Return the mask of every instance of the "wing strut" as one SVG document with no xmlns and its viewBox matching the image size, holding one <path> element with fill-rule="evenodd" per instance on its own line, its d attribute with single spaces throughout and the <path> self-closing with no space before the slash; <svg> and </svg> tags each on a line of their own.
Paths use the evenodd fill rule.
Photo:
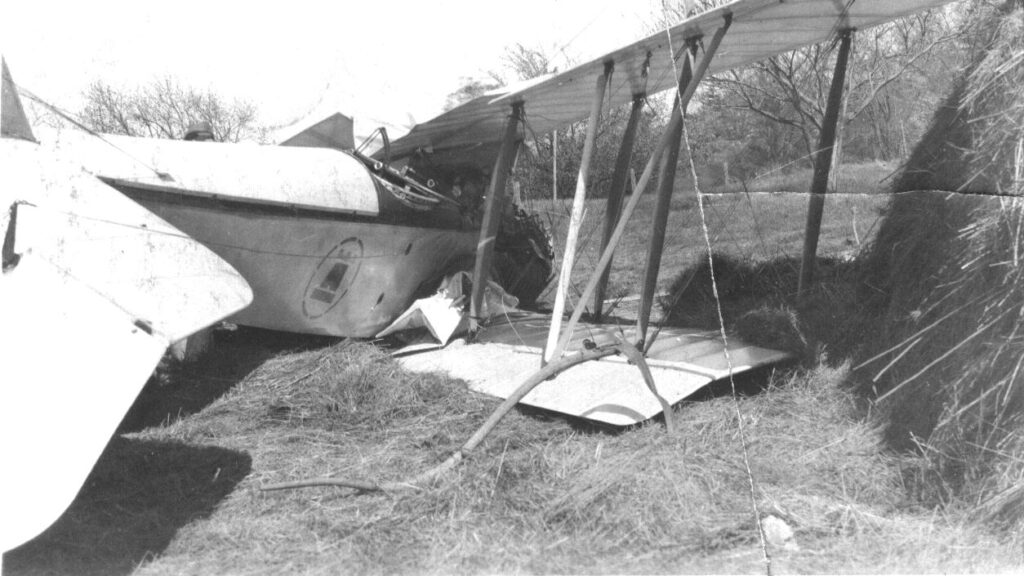
<svg viewBox="0 0 1024 576">
<path fill-rule="evenodd" d="M 551 361 L 559 349 L 558 345 L 559 333 L 572 271 L 579 232 L 585 206 L 586 192 L 586 182 L 595 146 L 596 137 L 607 86 L 611 81 L 614 65 L 610 62 L 605 65 L 603 74 L 598 78 L 590 112 L 575 192 L 572 211 L 554 305 L 550 329 L 543 359 L 543 364 Z M 584 300 L 580 299 L 576 308 L 582 310 Z"/>
<path fill-rule="evenodd" d="M 646 97 L 642 92 L 634 96 L 630 113 L 618 154 L 606 203 L 604 231 L 601 242 L 600 252 L 603 253 L 608 244 L 617 223 L 622 210 L 622 203 L 624 196 L 640 117 Z M 600 322 L 603 314 L 603 306 L 610 269 L 610 265 L 602 273 L 595 292 L 593 306 L 595 321 Z"/>
<path fill-rule="evenodd" d="M 621 216 L 613 234 L 580 298 L 581 303 L 591 298 L 601 275 L 608 266 L 615 249 L 623 234 L 626 226 L 636 207 L 652 175 L 654 169 L 669 144 L 671 134 L 682 121 L 681 111 L 674 107 L 669 123 L 646 165 L 643 173 L 630 199 Z M 723 27 L 718 29 L 693 75 L 693 79 L 678 99 L 683 107 L 688 103 L 706 72 L 720 44 L 732 21 L 731 14 L 726 13 Z M 584 306 L 576 306 L 563 334 L 553 357 L 560 355 L 568 343 L 583 311 Z"/>
<path fill-rule="evenodd" d="M 473 278 L 470 315 L 474 323 L 482 316 L 482 307 L 484 290 L 490 275 L 497 232 L 503 210 L 506 191 L 506 184 L 518 147 L 518 128 L 523 116 L 523 103 L 514 103 L 508 118 L 504 135 L 492 175 L 489 189 L 486 197 L 484 213 L 477 250 Z"/>
<path fill-rule="evenodd" d="M 642 287 L 637 322 L 637 336 L 639 343 L 645 342 L 664 247 L 666 230 L 671 198 L 675 183 L 675 177 L 682 137 L 683 121 L 673 125 L 673 129 L 669 134 L 669 142 L 659 166 L 658 192 Z M 694 61 L 698 48 L 699 38 L 692 38 L 687 41 L 687 48 L 683 53 L 683 65 L 678 80 L 678 93 L 685 93 L 694 80 Z M 685 117 L 686 107 L 681 98 L 676 98 L 673 107 L 673 115 L 678 108 L 681 116 Z"/>
<path fill-rule="evenodd" d="M 840 45 L 831 85 L 814 164 L 814 170 L 809 199 L 802 261 L 798 286 L 798 297 L 805 297 L 814 278 L 816 254 L 829 176 L 836 140 L 838 122 L 848 61 L 854 30 L 848 28 L 840 31 Z"/>
</svg>

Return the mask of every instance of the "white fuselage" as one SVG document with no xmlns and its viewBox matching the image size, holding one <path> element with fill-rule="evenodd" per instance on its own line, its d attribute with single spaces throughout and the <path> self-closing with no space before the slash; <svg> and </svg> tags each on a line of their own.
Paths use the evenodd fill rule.
<svg viewBox="0 0 1024 576">
<path fill-rule="evenodd" d="M 347 337 L 372 337 L 398 316 L 417 295 L 430 294 L 450 266 L 474 254 L 478 232 L 461 218 L 457 209 L 443 203 L 431 210 L 415 210 L 394 199 L 368 167 L 347 153 L 330 149 L 177 141 L 88 134 L 66 130 L 51 138 L 52 145 L 80 161 L 88 170 L 211 249 L 238 270 L 253 289 L 253 304 L 230 318 L 232 322 L 269 329 Z"/>
</svg>

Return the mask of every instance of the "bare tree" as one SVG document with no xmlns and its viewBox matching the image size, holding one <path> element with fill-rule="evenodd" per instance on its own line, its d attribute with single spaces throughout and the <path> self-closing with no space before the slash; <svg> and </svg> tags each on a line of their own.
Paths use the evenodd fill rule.
<svg viewBox="0 0 1024 576">
<path fill-rule="evenodd" d="M 557 178 L 559 196 L 572 196 L 581 159 L 587 121 L 574 122 L 550 134 L 535 133 L 531 127 L 531 107 L 526 105 L 524 123 L 527 145 L 522 147 L 515 171 L 515 177 L 532 196 L 548 198 L 552 187 L 552 177 Z M 488 71 L 486 79 L 469 79 L 458 89 L 449 95 L 446 110 L 467 102 L 486 92 L 518 81 L 527 80 L 559 72 L 552 59 L 544 49 L 515 44 L 506 49 L 498 69 Z M 630 105 L 626 105 L 605 111 L 597 135 L 597 141 L 590 179 L 590 196 L 599 197 L 607 193 Z M 658 128 L 664 121 L 666 112 L 657 100 L 645 108 L 640 124 L 635 147 L 634 168 L 642 172 L 644 161 L 654 146 Z M 557 150 L 558 175 L 551 174 L 553 156 Z"/>
<path fill-rule="evenodd" d="M 857 33 L 847 78 L 846 103 L 842 119 L 845 152 L 855 157 L 879 159 L 898 158 L 906 152 L 906 140 L 919 137 L 948 82 L 948 69 L 956 67 L 959 50 L 950 49 L 963 39 L 961 7 L 921 13 Z M 738 137 L 737 141 L 710 142 L 734 168 L 744 164 L 765 166 L 793 161 L 803 157 L 810 164 L 824 112 L 835 56 L 832 42 L 797 49 L 708 79 L 700 99 L 703 105 L 700 114 L 722 138 Z M 691 5 L 667 6 L 656 27 L 677 22 L 693 11 Z M 724 3 L 719 0 L 697 0 L 698 12 Z"/>
<path fill-rule="evenodd" d="M 954 41 L 957 33 L 942 21 L 938 13 L 919 14 L 859 33 L 856 42 L 857 47 L 848 80 L 847 101 L 843 123 L 848 126 L 865 115 L 871 116 L 871 133 L 878 140 L 875 144 L 882 148 L 900 126 L 895 116 L 901 112 L 903 117 L 926 114 L 931 107 L 918 106 L 929 93 L 938 94 L 930 85 L 945 66 L 939 48 Z M 746 71 L 736 71 L 720 76 L 716 81 L 729 87 L 741 106 L 774 122 L 790 126 L 799 131 L 807 156 L 811 155 L 824 112 L 832 68 L 832 46 L 819 44 L 784 54 L 756 64 Z"/>
<path fill-rule="evenodd" d="M 122 90 L 100 81 L 93 82 L 85 92 L 86 104 L 78 116 L 81 123 L 98 132 L 159 138 L 176 139 L 183 137 L 188 127 L 199 122 L 208 122 L 218 141 L 234 142 L 245 140 L 265 141 L 265 130 L 258 124 L 256 108 L 251 102 L 236 100 L 229 101 L 210 91 L 202 91 L 183 85 L 171 78 L 165 77 L 133 90 Z"/>
<path fill-rule="evenodd" d="M 507 48 L 503 57 L 503 69 L 506 73 L 499 71 L 490 72 L 491 77 L 503 84 L 507 84 L 506 77 L 512 75 L 511 81 L 520 80 L 528 80 L 549 74 L 557 73 L 558 69 L 553 63 L 551 57 L 542 48 L 530 47 L 518 43 Z"/>
<path fill-rule="evenodd" d="M 502 57 L 500 68 L 488 71 L 485 78 L 474 78 L 464 77 L 462 86 L 448 95 L 444 110 L 449 110 L 474 99 L 490 91 L 518 81 L 533 79 L 547 74 L 556 73 L 557 69 L 545 51 L 539 48 L 531 48 L 518 43 L 506 48 L 505 53 Z"/>
<path fill-rule="evenodd" d="M 492 79 L 488 79 L 463 77 L 463 83 L 458 89 L 447 96 L 444 110 L 447 111 L 473 100 L 492 90 L 497 89 L 504 84 Z"/>
</svg>

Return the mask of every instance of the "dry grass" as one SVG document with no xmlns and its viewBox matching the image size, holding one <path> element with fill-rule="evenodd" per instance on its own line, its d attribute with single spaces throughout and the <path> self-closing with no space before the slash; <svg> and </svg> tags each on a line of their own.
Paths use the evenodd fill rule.
<svg viewBox="0 0 1024 576">
<path fill-rule="evenodd" d="M 796 257 L 762 261 L 751 258 L 740 258 L 727 254 L 714 254 L 715 283 L 726 328 L 748 343 L 791 352 L 808 365 L 814 365 L 823 353 L 839 364 L 852 353 L 858 339 L 858 311 L 854 309 L 852 298 L 856 274 L 856 261 L 827 257 L 819 257 L 816 269 L 816 283 L 805 299 L 796 298 L 800 263 Z M 695 265 L 680 272 L 659 302 L 667 324 L 715 329 L 719 328 L 718 305 L 712 287 L 709 262 L 705 254 Z"/>
<path fill-rule="evenodd" d="M 1021 541 L 1016 533 L 993 534 L 974 524 L 956 506 L 924 507 L 915 493 L 928 458 L 888 451 L 881 430 L 866 420 L 848 386 L 849 322 L 855 315 L 847 265 L 835 259 L 809 302 L 792 305 L 793 256 L 799 253 L 806 197 L 795 194 L 729 194 L 711 197 L 708 209 L 716 256 L 728 295 L 727 322 L 742 332 L 800 340 L 805 363 L 757 382 L 764 392 L 734 400 L 728 396 L 684 403 L 675 409 L 681 431 L 670 438 L 660 422 L 625 430 L 608 430 L 534 411 L 514 411 L 464 464 L 426 490 L 395 494 L 361 494 L 334 488 L 263 494 L 261 483 L 329 475 L 368 480 L 400 479 L 437 463 L 460 445 L 498 403 L 443 375 L 412 375 L 371 344 L 285 336 L 256 331 L 218 332 L 217 354 L 191 369 L 165 366 L 140 398 L 113 441 L 69 512 L 41 537 L 4 556 L 5 574 L 196 574 L 763 573 L 765 569 L 738 432 L 737 407 L 746 431 L 758 513 L 783 519 L 795 532 L 793 545 L 769 549 L 776 572 L 1007 572 L 1019 570 Z M 871 235 L 883 199 L 868 193 L 831 196 L 820 251 L 828 258 L 857 250 Z M 666 291 L 680 274 L 699 274 L 706 250 L 691 200 L 682 194 L 674 203 L 662 277 Z M 612 293 L 635 294 L 646 244 L 645 227 L 635 226 L 626 237 Z M 701 321 L 709 303 L 698 282 L 687 296 L 693 321 Z M 596 262 L 596 240 L 586 244 L 578 273 Z M 637 221 L 649 221 L 652 201 L 643 199 Z M 561 215 L 562 203 L 546 208 Z"/>
<path fill-rule="evenodd" d="M 737 432 L 736 410 L 730 397 L 687 403 L 675 409 L 681 432 L 670 438 L 660 423 L 619 431 L 604 430 L 535 412 L 513 412 L 465 464 L 427 490 L 397 494 L 359 494 L 335 488 L 261 494 L 261 483 L 310 476 L 334 475 L 360 479 L 395 479 L 437 463 L 484 420 L 498 402 L 469 392 L 463 384 L 440 375 L 411 375 L 371 344 L 343 342 L 301 350 L 261 349 L 266 359 L 201 411 L 164 425 L 149 427 L 114 441 L 71 511 L 43 537 L 5 557 L 7 573 L 127 573 L 138 562 L 137 574 L 676 573 L 728 573 L 764 571 Z M 767 392 L 739 400 L 749 443 L 759 511 L 784 519 L 795 531 L 795 547 L 771 549 L 775 569 L 784 572 L 994 571 L 1014 568 L 1013 541 L 1000 541 L 978 529 L 909 505 L 900 472 L 917 461 L 885 451 L 879 432 L 861 418 L 853 397 L 843 388 L 847 367 L 819 367 L 772 375 Z M 263 346 L 245 334 L 219 334 L 231 350 Z"/>
<path fill-rule="evenodd" d="M 807 204 L 806 193 L 767 192 L 707 194 L 706 210 L 712 245 L 716 254 L 730 255 L 745 260 L 764 261 L 798 257 L 802 250 Z M 878 189 L 877 180 L 888 174 L 888 169 L 872 164 L 843 168 L 871 173 L 871 177 L 863 176 L 859 185 L 849 187 L 847 192 L 832 194 L 828 196 L 818 253 L 827 256 L 856 255 L 876 232 L 881 209 L 886 205 L 887 196 L 873 193 Z M 673 279 L 684 270 L 699 263 L 707 252 L 693 190 L 684 182 L 673 197 L 661 267 L 659 292 L 667 292 Z M 655 196 L 648 194 L 639 203 L 632 221 L 638 224 L 628 227 L 613 261 L 608 293 L 611 299 L 639 294 L 650 233 L 649 226 L 639 224 L 652 221 Z M 575 259 L 573 297 L 581 292 L 600 256 L 599 247 L 603 224 L 603 199 L 587 201 L 586 217 L 581 230 L 581 246 Z M 533 200 L 531 208 L 542 214 L 555 240 L 556 259 L 561 260 L 571 201 Z M 553 302 L 554 281 L 540 301 Z"/>
<path fill-rule="evenodd" d="M 985 36 L 973 60 L 908 162 L 875 243 L 865 263 L 864 290 L 859 301 L 874 323 L 859 375 L 863 388 L 878 398 L 877 410 L 893 444 L 924 453 L 923 467 L 914 472 L 915 487 L 923 501 L 975 508 L 976 515 L 1016 530 L 1024 520 L 1024 470 L 1019 455 L 1024 447 L 1024 398 L 1020 391 L 1024 305 L 1021 225 L 1024 220 L 1020 183 L 1024 167 L 1024 98 L 1019 88 L 1024 78 L 1024 6 L 1014 1 L 1002 9 L 983 9 Z"/>
</svg>

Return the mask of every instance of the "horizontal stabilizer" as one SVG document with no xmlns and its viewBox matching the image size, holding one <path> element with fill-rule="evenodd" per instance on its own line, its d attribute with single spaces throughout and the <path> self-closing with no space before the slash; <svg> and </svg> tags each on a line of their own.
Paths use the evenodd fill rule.
<svg viewBox="0 0 1024 576">
<path fill-rule="evenodd" d="M 3 393 L 4 416 L 0 421 L 4 470 L 0 495 L 4 519 L 0 526 L 0 549 L 8 550 L 44 531 L 70 505 L 92 467 L 166 349 L 167 341 L 149 334 L 144 325 L 107 298 L 44 259 L 24 253 L 15 268 L 0 279 L 0 319 L 2 323 Z"/>
<path fill-rule="evenodd" d="M 0 276 L 0 360 L 3 382 L 0 404 L 6 412 L 0 423 L 4 471 L 0 486 L 0 509 L 5 517 L 0 532 L 0 549 L 9 549 L 40 533 L 70 504 L 99 455 L 170 343 L 208 326 L 246 307 L 253 296 L 244 278 L 212 252 L 65 159 L 31 141 L 0 138 L 0 235 L 3 239 L 3 270 Z"/>
<path fill-rule="evenodd" d="M 245 307 L 252 298 L 245 280 L 210 250 L 71 163 L 59 160 L 36 145 L 25 142 L 9 141 L 4 144 L 3 197 L 5 208 L 15 204 L 17 221 L 13 231 L 13 251 L 17 254 L 30 253 L 80 281 L 148 325 L 169 342 L 176 341 Z"/>
</svg>

